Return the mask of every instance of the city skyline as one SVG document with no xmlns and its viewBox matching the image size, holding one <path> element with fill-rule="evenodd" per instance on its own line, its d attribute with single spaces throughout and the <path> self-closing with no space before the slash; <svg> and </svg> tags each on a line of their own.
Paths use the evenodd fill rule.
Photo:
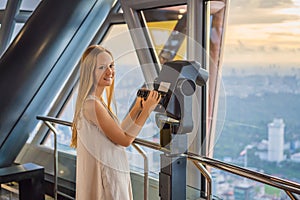
<svg viewBox="0 0 300 200">
<path fill-rule="evenodd" d="M 274 63 L 283 65 L 294 64 L 296 68 L 300 66 L 300 15 L 299 11 L 300 7 L 300 0 L 271 0 L 267 1 L 261 0 L 232 0 L 230 3 L 230 7 L 228 17 L 228 21 L 225 35 L 224 52 L 224 64 L 232 66 L 234 65 L 239 67 L 246 66 L 250 66 L 254 64 L 263 66 Z"/>
</svg>

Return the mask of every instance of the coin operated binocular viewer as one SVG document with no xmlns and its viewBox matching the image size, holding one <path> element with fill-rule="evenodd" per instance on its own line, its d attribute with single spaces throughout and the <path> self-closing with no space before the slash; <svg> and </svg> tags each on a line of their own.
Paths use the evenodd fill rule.
<svg viewBox="0 0 300 200">
<path fill-rule="evenodd" d="M 156 122 L 159 127 L 162 128 L 161 125 L 170 122 L 174 124 L 173 130 L 175 134 L 181 134 L 188 133 L 192 132 L 193 128 L 192 107 L 192 97 L 196 90 L 196 86 L 205 86 L 208 78 L 208 72 L 200 66 L 199 62 L 191 61 L 180 60 L 176 61 L 166 62 L 162 67 L 162 69 L 158 76 L 155 80 L 153 84 L 155 90 L 162 96 L 161 100 L 155 110 L 157 112 L 156 117 Z M 140 89 L 136 95 L 147 99 L 149 92 L 148 90 Z M 167 146 L 166 141 L 161 141 L 161 146 Z"/>
<path fill-rule="evenodd" d="M 194 124 L 193 126 L 192 99 L 197 86 L 205 86 L 208 78 L 208 72 L 201 67 L 199 62 L 181 60 L 177 61 L 166 62 L 162 67 L 162 69 L 153 84 L 155 90 L 159 92 L 162 97 L 161 100 L 155 110 L 157 112 L 156 117 L 156 122 L 160 130 L 160 145 L 170 150 L 170 154 L 161 154 L 161 171 L 159 175 L 159 193 L 162 200 L 179 200 L 186 199 L 186 157 L 182 157 L 181 154 L 187 151 L 188 145 L 187 133 L 193 132 Z M 146 99 L 148 97 L 149 91 L 148 90 L 140 89 L 137 94 L 137 95 Z"/>
</svg>

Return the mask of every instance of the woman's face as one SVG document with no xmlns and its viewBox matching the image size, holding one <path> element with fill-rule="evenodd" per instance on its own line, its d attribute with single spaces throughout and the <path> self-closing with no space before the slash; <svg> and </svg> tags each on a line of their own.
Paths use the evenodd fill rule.
<svg viewBox="0 0 300 200">
<path fill-rule="evenodd" d="M 115 75 L 115 71 L 114 62 L 111 56 L 111 55 L 106 52 L 103 52 L 99 54 L 98 53 L 96 66 L 94 72 L 94 79 L 96 83 L 97 87 L 103 87 L 110 86 L 112 83 Z"/>
</svg>

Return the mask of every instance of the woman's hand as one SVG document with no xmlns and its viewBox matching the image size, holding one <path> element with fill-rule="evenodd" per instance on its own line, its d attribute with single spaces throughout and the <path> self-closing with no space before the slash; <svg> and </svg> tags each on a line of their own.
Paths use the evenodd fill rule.
<svg viewBox="0 0 300 200">
<path fill-rule="evenodd" d="M 142 102 L 143 98 L 141 97 L 136 97 L 135 104 L 134 102 L 134 107 L 135 107 L 140 111 L 141 111 L 143 106 L 142 107 Z"/>
<path fill-rule="evenodd" d="M 161 96 L 157 91 L 153 90 L 152 89 L 149 93 L 149 94 L 146 100 L 145 101 L 142 97 L 141 100 L 142 109 L 144 109 L 148 110 L 149 113 L 153 111 L 155 109 L 161 98 Z"/>
</svg>

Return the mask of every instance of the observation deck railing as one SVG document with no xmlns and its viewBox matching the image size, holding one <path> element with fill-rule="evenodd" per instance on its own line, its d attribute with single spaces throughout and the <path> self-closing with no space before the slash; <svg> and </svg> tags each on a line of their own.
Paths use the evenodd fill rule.
<svg viewBox="0 0 300 200">
<path fill-rule="evenodd" d="M 206 200 L 212 200 L 212 178 L 210 174 L 204 166 L 208 166 L 224 171 L 246 178 L 272 186 L 276 188 L 284 190 L 289 197 L 293 200 L 298 200 L 294 193 L 300 195 L 300 184 L 295 182 L 258 172 L 245 168 L 231 164 L 220 161 L 215 159 L 189 152 L 179 155 L 182 156 L 187 157 L 187 159 L 191 160 L 200 171 L 207 181 L 206 192 Z M 149 168 L 147 155 L 144 151 L 139 145 L 156 150 L 163 152 L 167 155 L 171 152 L 160 145 L 160 144 L 136 138 L 132 145 L 141 154 L 144 159 L 144 200 L 148 200 L 148 172 Z M 57 139 L 56 139 L 58 131 L 56 129 L 52 124 L 58 124 L 72 127 L 72 122 L 65 121 L 60 119 L 47 116 L 37 116 L 37 119 L 42 120 L 49 128 L 53 132 L 55 136 L 54 147 L 54 190 L 55 198 L 57 198 L 57 167 L 58 163 L 57 156 Z"/>
</svg>

